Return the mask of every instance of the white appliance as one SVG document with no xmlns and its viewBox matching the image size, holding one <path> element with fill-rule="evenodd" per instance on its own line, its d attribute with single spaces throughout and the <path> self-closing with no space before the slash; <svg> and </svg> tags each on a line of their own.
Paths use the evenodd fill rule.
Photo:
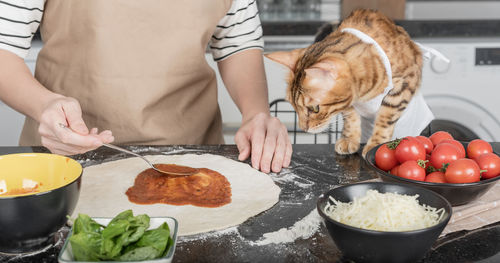
<svg viewBox="0 0 500 263">
<path fill-rule="evenodd" d="M 462 136 L 476 136 L 488 141 L 500 141 L 500 38 L 457 38 L 433 39 L 414 39 L 422 44 L 435 48 L 449 58 L 451 62 L 447 64 L 437 58 L 425 62 L 421 89 L 428 104 L 436 117 L 437 126 L 461 133 Z"/>
</svg>

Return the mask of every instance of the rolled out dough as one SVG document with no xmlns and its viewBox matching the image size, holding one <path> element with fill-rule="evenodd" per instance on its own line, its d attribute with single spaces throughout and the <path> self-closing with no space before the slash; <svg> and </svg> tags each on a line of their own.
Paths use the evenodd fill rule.
<svg viewBox="0 0 500 263">
<path fill-rule="evenodd" d="M 214 230 L 218 230 L 237 225 L 258 214 L 272 207 L 279 199 L 280 189 L 269 176 L 252 168 L 247 164 L 235 161 L 221 156 L 209 154 L 198 155 L 194 154 L 187 154 L 183 155 L 152 155 L 145 157 L 153 163 L 162 163 L 183 165 L 198 168 L 208 168 L 218 172 L 226 177 L 231 184 L 232 200 L 229 204 L 215 208 L 206 208 L 189 205 L 177 206 L 164 204 L 140 205 L 129 202 L 128 198 L 125 194 L 128 188 L 132 186 L 137 175 L 148 167 L 144 161 L 136 157 L 109 162 L 84 168 L 80 197 L 72 218 L 76 217 L 78 213 L 85 213 L 92 217 L 113 217 L 123 210 L 132 209 L 135 214 L 147 214 L 151 216 L 170 216 L 176 218 L 179 223 L 179 235 L 190 235 Z"/>
</svg>

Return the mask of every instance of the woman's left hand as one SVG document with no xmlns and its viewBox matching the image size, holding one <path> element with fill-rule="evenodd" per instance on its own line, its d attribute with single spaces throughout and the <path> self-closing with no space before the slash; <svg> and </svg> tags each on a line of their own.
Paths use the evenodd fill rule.
<svg viewBox="0 0 500 263">
<path fill-rule="evenodd" d="M 266 173 L 273 172 L 280 172 L 282 168 L 290 166 L 292 152 L 292 148 L 286 127 L 278 118 L 270 116 L 268 113 L 259 113 L 245 121 L 237 132 L 235 137 L 235 141 L 239 151 L 239 160 L 242 161 L 251 156 L 251 163 L 254 168 Z"/>
</svg>

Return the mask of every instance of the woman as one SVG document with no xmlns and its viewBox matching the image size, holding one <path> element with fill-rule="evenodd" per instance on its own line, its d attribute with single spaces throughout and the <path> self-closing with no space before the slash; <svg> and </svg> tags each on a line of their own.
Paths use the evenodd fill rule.
<svg viewBox="0 0 500 263">
<path fill-rule="evenodd" d="M 236 134 L 235 141 L 240 152 L 239 159 L 244 160 L 251 156 L 252 166 L 265 172 L 276 172 L 289 165 L 292 150 L 285 126 L 269 115 L 266 83 L 262 60 L 262 33 L 255 0 L 179 1 L 154 1 L 116 0 L 110 1 L 42 0 L 21 2 L 10 0 L 0 2 L 0 99 L 27 116 L 20 141 L 21 145 L 43 145 L 55 153 L 76 154 L 95 149 L 104 143 L 131 144 L 223 144 L 220 113 L 218 105 L 215 73 L 206 63 L 204 55 L 208 44 L 213 54 L 225 85 L 242 114 L 242 125 Z M 44 46 L 39 54 L 34 79 L 23 60 L 30 45 L 32 33 L 36 31 L 39 21 Z M 97 127 L 106 130 L 99 133 Z"/>
</svg>

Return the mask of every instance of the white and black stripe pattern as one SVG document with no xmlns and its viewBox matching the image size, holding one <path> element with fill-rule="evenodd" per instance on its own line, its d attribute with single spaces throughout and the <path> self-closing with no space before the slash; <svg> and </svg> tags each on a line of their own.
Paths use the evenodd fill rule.
<svg viewBox="0 0 500 263">
<path fill-rule="evenodd" d="M 209 44 L 209 47 L 213 55 L 215 61 L 220 61 L 236 53 L 244 50 L 256 48 L 263 49 L 264 43 L 262 37 L 262 30 L 256 0 L 233 0 L 232 6 L 226 15 L 221 19 L 216 28 Z"/>
<path fill-rule="evenodd" d="M 263 49 L 264 43 L 262 37 L 262 32 L 256 0 L 233 0 L 233 4 L 227 14 L 219 23 L 215 30 L 209 45 L 215 61 L 220 61 L 234 54 L 243 50 L 255 48 Z M 12 52 L 23 58 L 26 57 L 31 46 L 31 41 L 41 22 L 45 0 L 0 0 L 0 49 L 4 49 Z"/>
<path fill-rule="evenodd" d="M 26 57 L 31 46 L 31 41 L 40 24 L 43 13 L 43 9 L 45 0 L 0 0 L 0 49 L 4 49 L 12 52 L 22 58 Z"/>
</svg>

